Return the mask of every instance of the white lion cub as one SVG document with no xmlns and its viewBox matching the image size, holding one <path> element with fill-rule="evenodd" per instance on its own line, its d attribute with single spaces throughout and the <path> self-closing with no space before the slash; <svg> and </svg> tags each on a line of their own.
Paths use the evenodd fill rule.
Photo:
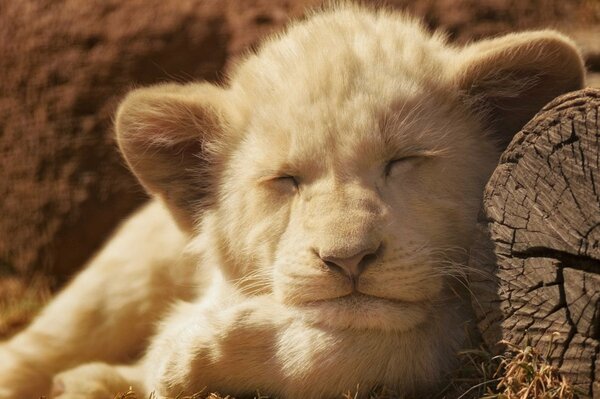
<svg viewBox="0 0 600 399">
<path fill-rule="evenodd" d="M 271 39 L 237 66 L 224 87 L 205 83 L 183 85 L 165 84 L 133 91 L 121 104 L 116 121 L 118 143 L 131 169 L 155 199 L 127 221 L 89 266 L 57 297 L 27 329 L 0 347 L 0 399 L 27 399 L 49 394 L 56 398 L 110 398 L 132 386 L 140 396 L 175 397 L 203 390 L 239 395 L 254 391 L 290 399 L 333 397 L 359 386 L 359 396 L 380 385 L 402 396 L 426 397 L 452 366 L 456 351 L 462 346 L 470 302 L 459 290 L 482 190 L 504 145 L 545 103 L 561 93 L 581 88 L 584 74 L 580 55 L 570 40 L 551 30 L 513 34 L 460 48 L 447 44 L 443 35 L 428 33 L 419 23 L 401 14 L 346 5 L 320 12 Z"/>
</svg>

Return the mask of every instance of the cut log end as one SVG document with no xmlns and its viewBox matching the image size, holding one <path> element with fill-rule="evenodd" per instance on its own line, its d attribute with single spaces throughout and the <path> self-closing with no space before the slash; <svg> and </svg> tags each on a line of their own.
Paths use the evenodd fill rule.
<svg viewBox="0 0 600 399">
<path fill-rule="evenodd" d="M 535 346 L 549 353 L 549 359 L 578 390 L 591 397 L 600 398 L 600 144 L 600 89 L 588 89 L 564 95 L 549 104 L 517 134 L 503 155 L 486 188 L 470 261 L 470 265 L 494 277 L 482 278 L 481 273 L 472 276 L 473 305 L 484 341 L 494 350 L 501 351 L 500 339 L 522 346 L 528 337 Z M 550 348 L 552 333 L 557 333 Z"/>
</svg>

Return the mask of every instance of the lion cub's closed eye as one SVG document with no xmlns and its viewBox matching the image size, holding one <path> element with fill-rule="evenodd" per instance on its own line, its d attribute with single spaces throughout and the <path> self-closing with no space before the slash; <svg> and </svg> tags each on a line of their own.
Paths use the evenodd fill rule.
<svg viewBox="0 0 600 399">
<path fill-rule="evenodd" d="M 279 189 L 284 189 L 284 191 L 296 192 L 298 189 L 301 181 L 299 177 L 282 173 L 277 173 L 272 175 L 268 175 L 260 179 L 259 178 L 259 183 L 266 184 L 270 186 L 274 186 Z"/>
<path fill-rule="evenodd" d="M 117 142 L 131 170 L 156 200 L 129 221 L 87 269 L 5 353 L 0 346 L 0 399 L 48 394 L 52 374 L 92 360 L 104 361 L 70 369 L 55 378 L 55 392 L 60 398 L 81 397 L 108 398 L 132 384 L 141 396 L 153 392 L 160 397 L 176 397 L 201 391 L 240 395 L 254 391 L 290 399 L 334 397 L 360 386 L 359 396 L 366 396 L 369 388 L 384 385 L 401 396 L 428 397 L 454 363 L 456 351 L 464 344 L 464 324 L 470 319 L 469 301 L 462 289 L 465 263 L 483 188 L 504 145 L 543 105 L 557 95 L 582 87 L 583 71 L 581 56 L 570 40 L 553 31 L 523 32 L 461 46 L 449 45 L 442 34 L 428 32 L 418 21 L 400 13 L 343 5 L 316 13 L 269 40 L 238 64 L 222 87 L 210 83 L 164 84 L 132 91 L 121 104 L 116 118 Z M 112 366 L 130 356 L 141 356 L 136 365 Z M 193 268 L 183 247 L 195 253 Z M 151 342 L 142 352 L 138 343 Z"/>
<path fill-rule="evenodd" d="M 421 155 L 404 156 L 393 159 L 385 165 L 384 172 L 385 177 L 393 177 L 401 174 L 413 169 L 423 162 L 427 161 L 428 155 L 425 154 Z"/>
</svg>

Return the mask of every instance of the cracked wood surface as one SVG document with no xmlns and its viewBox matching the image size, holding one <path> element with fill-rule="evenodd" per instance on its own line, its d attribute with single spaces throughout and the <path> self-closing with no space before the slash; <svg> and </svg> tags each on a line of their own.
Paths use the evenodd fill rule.
<svg viewBox="0 0 600 399">
<path fill-rule="evenodd" d="M 560 97 L 549 104 L 517 134 L 503 155 L 486 188 L 470 261 L 470 265 L 484 271 L 471 277 L 471 287 L 474 295 L 473 304 L 484 341 L 497 352 L 503 349 L 498 342 L 503 339 L 519 345 L 523 345 L 527 334 L 535 346 L 549 353 L 549 358 L 575 386 L 590 397 L 600 398 L 600 175 L 600 89 L 587 89 Z M 551 333 L 559 333 L 554 338 L 554 345 L 550 345 Z"/>
</svg>

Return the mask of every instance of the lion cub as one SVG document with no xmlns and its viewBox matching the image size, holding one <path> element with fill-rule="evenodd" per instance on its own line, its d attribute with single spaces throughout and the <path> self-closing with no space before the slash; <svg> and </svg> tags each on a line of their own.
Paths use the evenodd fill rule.
<svg viewBox="0 0 600 399">
<path fill-rule="evenodd" d="M 320 12 L 269 40 L 237 66 L 224 87 L 210 84 L 164 84 L 132 91 L 121 104 L 116 121 L 118 143 L 127 162 L 144 187 L 157 198 L 132 217 L 90 264 L 42 313 L 28 329 L 0 347 L 0 399 L 25 399 L 50 394 L 57 398 L 110 398 L 132 386 L 140 396 L 176 397 L 204 390 L 236 395 L 255 392 L 286 398 L 334 397 L 358 386 L 362 396 L 375 386 L 385 386 L 400 396 L 427 397 L 454 363 L 455 353 L 464 343 L 464 324 L 469 318 L 469 301 L 460 288 L 482 190 L 504 145 L 547 102 L 559 94 L 583 87 L 582 58 L 570 40 L 552 31 L 527 32 L 479 42 L 460 48 L 448 44 L 442 34 L 429 34 L 418 22 L 402 14 L 347 5 Z"/>
</svg>

